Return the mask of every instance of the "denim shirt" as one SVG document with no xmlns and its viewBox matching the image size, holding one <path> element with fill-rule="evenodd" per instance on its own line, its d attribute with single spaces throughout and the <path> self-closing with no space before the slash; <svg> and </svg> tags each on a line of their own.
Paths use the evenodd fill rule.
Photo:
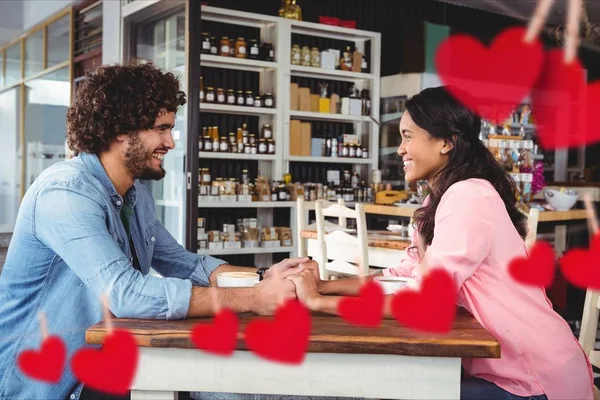
<svg viewBox="0 0 600 400">
<path fill-rule="evenodd" d="M 70 361 L 74 352 L 85 346 L 85 330 L 102 320 L 101 294 L 107 294 L 112 314 L 119 318 L 182 319 L 187 315 L 193 285 L 208 286 L 211 273 L 225 261 L 188 252 L 174 239 L 156 218 L 154 201 L 149 190 L 137 181 L 122 198 L 117 192 L 96 155 L 82 153 L 77 157 L 50 167 L 41 174 L 24 196 L 0 281 L 0 399 L 78 399 L 81 389 L 70 368 Z M 61 337 L 67 348 L 67 361 L 61 381 L 54 385 L 30 379 L 22 374 L 16 363 L 19 353 L 27 349 L 39 349 L 42 341 L 38 316 L 40 312 L 45 313 L 49 334 Z M 133 267 L 128 238 L 120 218 L 123 201 L 135 209 L 131 221 L 131 234 L 142 272 Z M 151 265 L 161 276 L 149 274 Z"/>
</svg>

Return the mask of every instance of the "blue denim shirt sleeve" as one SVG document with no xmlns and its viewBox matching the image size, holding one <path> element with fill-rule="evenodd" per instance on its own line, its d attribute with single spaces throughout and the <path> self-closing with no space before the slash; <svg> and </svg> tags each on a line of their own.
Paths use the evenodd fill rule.
<svg viewBox="0 0 600 400">
<path fill-rule="evenodd" d="M 209 277 L 221 265 L 228 262 L 209 256 L 205 256 L 192 253 L 188 251 L 180 245 L 159 221 L 157 224 L 156 239 L 152 261 L 152 267 L 164 277 L 174 277 L 184 279 L 190 279 L 195 286 L 210 286 Z"/>
<path fill-rule="evenodd" d="M 185 318 L 188 312 L 191 295 L 192 281 L 185 279 L 155 277 L 150 274 L 145 276 L 133 267 L 107 228 L 107 211 L 97 199 L 102 198 L 94 187 L 80 179 L 68 182 L 60 181 L 52 181 L 41 187 L 34 205 L 33 231 L 38 239 L 60 256 L 90 290 L 98 296 L 105 293 L 108 297 L 111 311 L 119 318 L 178 319 Z"/>
</svg>

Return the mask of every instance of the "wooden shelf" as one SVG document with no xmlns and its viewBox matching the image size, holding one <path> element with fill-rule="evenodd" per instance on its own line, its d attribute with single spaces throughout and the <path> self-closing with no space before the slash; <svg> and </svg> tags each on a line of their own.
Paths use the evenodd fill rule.
<svg viewBox="0 0 600 400">
<path fill-rule="evenodd" d="M 207 249 L 197 250 L 197 254 L 206 255 L 228 255 L 251 254 L 263 254 L 284 253 L 293 251 L 293 246 L 284 246 L 286 247 L 264 248 L 260 247 L 256 248 L 227 249 Z"/>
<path fill-rule="evenodd" d="M 350 158 L 328 157 L 322 157 L 300 156 L 290 156 L 286 158 L 287 161 L 296 162 L 306 162 L 329 163 L 352 164 L 371 164 L 373 159 L 369 158 L 365 159 L 361 158 Z"/>
<path fill-rule="evenodd" d="M 288 201 L 258 202 L 208 202 L 202 201 L 202 197 L 199 196 L 198 201 L 198 208 L 288 208 L 295 207 L 296 203 L 292 201 Z"/>
<path fill-rule="evenodd" d="M 290 66 L 291 75 L 301 77 L 322 79 L 325 78 L 337 80 L 353 81 L 362 80 L 374 80 L 375 76 L 372 74 L 352 72 L 350 71 L 335 70 L 295 65 Z"/>
<path fill-rule="evenodd" d="M 216 159 L 239 160 L 246 160 L 269 161 L 275 161 L 277 157 L 276 155 L 270 154 L 267 155 L 263 154 L 227 153 L 221 152 L 199 151 L 199 158 L 204 159 Z"/>
<path fill-rule="evenodd" d="M 205 103 L 200 103 L 200 112 L 210 112 L 228 114 L 246 115 L 250 114 L 255 115 L 273 115 L 277 114 L 277 109 L 275 108 L 256 107 L 244 106 L 238 106 L 222 104 L 211 103 L 207 103 L 203 102 Z"/>
<path fill-rule="evenodd" d="M 226 57 L 211 55 L 201 54 L 200 59 L 201 66 L 220 68 L 260 72 L 266 70 L 272 70 L 278 68 L 278 63 L 257 60 L 234 58 L 236 57 Z"/>
<path fill-rule="evenodd" d="M 290 111 L 290 118 L 295 119 L 321 120 L 328 121 L 356 122 L 366 122 L 370 121 L 370 116 L 362 116 L 339 114 L 334 114 L 314 112 L 302 111 Z"/>
</svg>

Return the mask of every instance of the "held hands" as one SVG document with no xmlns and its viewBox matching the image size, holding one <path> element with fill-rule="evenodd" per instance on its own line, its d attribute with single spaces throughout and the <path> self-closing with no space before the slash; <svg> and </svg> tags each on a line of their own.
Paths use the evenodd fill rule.
<svg viewBox="0 0 600 400">
<path fill-rule="evenodd" d="M 294 285 L 290 280 L 285 280 L 289 276 L 300 273 L 306 268 L 301 264 L 310 260 L 307 258 L 294 258 L 290 259 L 286 259 L 281 262 L 274 265 L 265 272 L 264 279 L 255 286 L 254 297 L 253 301 L 255 314 L 264 315 L 273 315 L 279 305 L 283 304 L 287 300 L 296 299 L 296 289 Z"/>
<path fill-rule="evenodd" d="M 296 258 L 286 259 L 274 265 L 266 271 L 264 277 L 265 279 L 274 277 L 275 278 L 284 279 L 288 276 L 299 273 L 303 270 L 302 264 L 308 262 L 309 258 L 306 257 L 302 258 Z"/>
<path fill-rule="evenodd" d="M 286 278 L 287 281 L 291 281 L 295 287 L 296 294 L 300 302 L 305 305 L 308 309 L 315 310 L 316 308 L 316 304 L 321 295 L 319 294 L 317 280 L 313 272 L 306 268 L 305 270 L 295 275 L 290 276 Z M 317 277 L 318 275 L 318 269 L 317 271 Z"/>
</svg>

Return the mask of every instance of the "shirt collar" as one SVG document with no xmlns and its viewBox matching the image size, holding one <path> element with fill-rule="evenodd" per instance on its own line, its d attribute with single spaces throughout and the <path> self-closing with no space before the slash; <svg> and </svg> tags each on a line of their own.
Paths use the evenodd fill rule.
<svg viewBox="0 0 600 400">
<path fill-rule="evenodd" d="M 84 166 L 93 176 L 99 180 L 106 191 L 108 193 L 112 203 L 120 209 L 123 199 L 116 191 L 114 185 L 108 176 L 97 155 L 88 153 L 80 153 L 78 156 Z M 135 186 L 137 182 L 136 180 L 131 187 L 125 194 L 125 200 L 130 207 L 134 207 L 137 200 L 137 191 Z"/>
</svg>

